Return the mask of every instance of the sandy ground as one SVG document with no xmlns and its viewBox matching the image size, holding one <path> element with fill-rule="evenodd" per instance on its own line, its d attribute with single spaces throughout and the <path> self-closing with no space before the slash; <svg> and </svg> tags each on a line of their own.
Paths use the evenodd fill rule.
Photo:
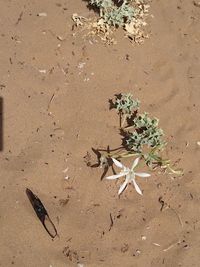
<svg viewBox="0 0 200 267">
<path fill-rule="evenodd" d="M 0 172 L 1 179 L 0 186 L 0 267 L 58 267 L 75 266 L 94 267 L 98 266 L 109 267 L 119 266 L 132 267 L 185 267 L 200 266 L 200 198 L 199 194 L 200 186 L 199 172 L 200 160 L 200 147 L 196 144 L 200 139 L 200 107 L 199 103 L 200 95 L 200 59 L 200 8 L 190 0 L 153 0 L 151 10 L 154 17 L 150 22 L 151 37 L 141 46 L 133 45 L 119 33 L 116 37 L 118 43 L 113 46 L 106 46 L 100 42 L 91 45 L 80 33 L 73 36 L 71 14 L 77 13 L 87 17 L 91 14 L 84 1 L 64 0 L 41 1 L 31 0 L 0 0 L 0 57 L 1 61 L 0 76 L 0 94 L 4 99 L 4 150 L 0 152 L 1 165 Z M 119 92 L 131 92 L 142 101 L 142 108 L 160 119 L 160 124 L 168 138 L 168 156 L 175 161 L 180 159 L 179 166 L 184 168 L 184 176 L 173 179 L 166 175 L 153 173 L 150 179 L 139 182 L 144 191 L 144 197 L 139 196 L 131 186 L 118 199 L 117 192 L 119 184 L 107 181 L 100 181 L 101 170 L 87 167 L 83 158 L 94 147 L 118 146 L 120 138 L 116 133 L 118 121 L 115 111 L 108 111 L 108 99 Z M 27 187 L 37 194 L 45 205 L 59 233 L 59 238 L 51 239 L 35 215 L 25 193 Z M 161 205 L 158 200 L 161 197 L 169 207 L 160 211 Z M 36 16 L 41 12 L 47 12 L 47 17 Z M 69 180 L 63 179 L 69 174 Z M 114 219 L 112 226 L 110 216 Z M 67 173 L 62 172 L 68 167 Z M 82 69 L 80 63 L 85 63 Z"/>
</svg>

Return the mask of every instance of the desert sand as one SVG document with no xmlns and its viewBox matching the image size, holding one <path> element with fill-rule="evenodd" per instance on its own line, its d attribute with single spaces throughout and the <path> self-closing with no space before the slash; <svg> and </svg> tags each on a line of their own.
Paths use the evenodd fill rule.
<svg viewBox="0 0 200 267">
<path fill-rule="evenodd" d="M 88 17 L 94 12 L 87 8 L 85 0 L 66 0 L 48 1 L 24 0 L 18 1 L 0 0 L 0 57 L 1 61 L 0 74 L 0 95 L 4 101 L 4 147 L 0 154 L 0 186 L 0 267 L 65 267 L 70 266 L 101 267 L 194 267 L 200 266 L 200 195 L 200 177 L 199 173 L 200 159 L 200 118 L 200 62 L 200 8 L 190 0 L 154 0 L 151 4 L 150 12 L 154 17 L 149 19 L 150 38 L 141 45 L 131 44 L 121 31 L 114 33 L 118 44 L 108 46 L 100 42 L 89 42 L 80 31 L 72 30 L 73 22 L 71 18 L 73 12 Z M 119 198 L 117 194 L 119 184 L 105 180 L 100 180 L 102 169 L 88 167 L 83 158 L 88 153 L 92 154 L 91 148 L 116 147 L 120 142 L 120 137 L 116 133 L 118 119 L 115 111 L 109 111 L 108 101 L 115 93 L 130 92 L 141 101 L 141 108 L 160 119 L 160 125 L 166 133 L 168 158 L 178 162 L 178 166 L 184 169 L 184 175 L 179 177 L 152 172 L 150 178 L 137 181 L 145 192 L 142 197 L 130 186 Z M 26 188 L 30 188 L 42 201 L 58 231 L 59 237 L 51 239 L 36 216 L 25 193 Z M 161 199 L 166 204 L 161 212 Z"/>
</svg>

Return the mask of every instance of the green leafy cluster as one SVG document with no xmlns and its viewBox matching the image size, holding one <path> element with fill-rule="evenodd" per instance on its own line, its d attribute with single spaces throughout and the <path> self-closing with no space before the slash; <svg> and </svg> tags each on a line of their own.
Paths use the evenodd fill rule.
<svg viewBox="0 0 200 267">
<path fill-rule="evenodd" d="M 146 158 L 148 162 L 153 161 L 156 157 L 158 160 L 158 152 L 167 144 L 163 139 L 164 134 L 163 130 L 159 126 L 159 120 L 156 118 L 152 118 L 145 112 L 139 115 L 138 111 L 140 104 L 139 100 L 133 99 L 133 95 L 129 93 L 125 94 L 120 94 L 115 96 L 115 100 L 113 101 L 114 107 L 118 112 L 123 122 L 120 126 L 121 126 L 121 131 L 123 138 L 123 144 L 127 150 L 134 153 L 138 153 L 142 155 Z"/>
<path fill-rule="evenodd" d="M 133 99 L 133 98 L 132 94 L 128 93 L 130 94 L 124 94 L 116 95 L 115 101 L 113 102 L 114 106 L 117 110 L 120 113 L 124 115 L 130 115 L 135 111 L 139 109 L 140 101 L 136 99 L 137 100 Z"/>
<path fill-rule="evenodd" d="M 122 158 L 139 157 L 144 160 L 147 166 L 151 169 L 155 169 L 159 167 L 163 170 L 168 172 L 171 174 L 182 175 L 184 170 L 178 169 L 174 169 L 169 159 L 164 159 L 161 153 L 167 144 L 163 138 L 164 134 L 163 130 L 159 126 L 159 119 L 150 117 L 148 113 L 145 112 L 140 114 L 138 112 L 140 101 L 133 99 L 133 95 L 129 93 L 127 94 L 116 94 L 114 100 L 109 99 L 110 105 L 110 109 L 115 108 L 117 111 L 120 118 L 120 126 L 119 130 L 122 137 L 122 145 L 112 150 L 108 145 L 106 149 L 99 149 L 97 150 L 93 149 L 94 153 L 96 154 L 98 159 L 98 163 L 91 165 L 91 167 L 99 166 L 104 168 L 104 173 L 103 171 L 102 178 L 113 164 L 113 159 L 121 160 Z"/>
<path fill-rule="evenodd" d="M 121 5 L 117 5 L 111 0 L 89 0 L 89 4 L 99 8 L 100 12 L 100 17 L 104 19 L 105 23 L 106 23 L 111 26 L 125 26 L 125 24 L 131 22 L 135 14 L 135 9 L 130 5 L 130 1 L 126 0 L 122 1 L 117 1 L 123 3 Z"/>
<path fill-rule="evenodd" d="M 132 150 L 136 152 L 142 152 L 143 146 L 146 145 L 150 148 L 152 148 L 164 146 L 165 143 L 162 138 L 164 134 L 164 133 L 162 129 L 158 127 L 159 121 L 157 118 L 150 118 L 146 112 L 142 114 L 140 114 L 133 119 L 131 123 L 131 126 L 133 126 L 134 131 L 132 132 L 127 131 L 126 137 L 126 141 L 128 148 L 128 149 Z"/>
<path fill-rule="evenodd" d="M 156 118 L 151 118 L 146 112 L 139 114 L 138 111 L 140 103 L 139 100 L 133 98 L 132 94 L 128 93 L 126 94 L 119 94 L 115 96 L 115 100 L 112 102 L 114 107 L 118 112 L 120 116 L 120 121 L 123 121 L 120 125 L 121 134 L 123 135 L 122 143 L 128 154 L 127 155 L 125 151 L 123 155 L 128 156 L 138 154 L 144 158 L 147 165 L 153 167 L 154 164 L 159 165 L 167 164 L 166 163 L 159 154 L 161 150 L 165 147 L 166 143 L 163 139 L 164 134 L 163 130 L 159 126 L 159 120 Z"/>
</svg>

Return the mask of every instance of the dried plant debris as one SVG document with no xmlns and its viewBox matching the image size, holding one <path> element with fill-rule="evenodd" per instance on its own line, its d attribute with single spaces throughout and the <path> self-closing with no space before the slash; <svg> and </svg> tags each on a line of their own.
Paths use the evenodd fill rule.
<svg viewBox="0 0 200 267">
<path fill-rule="evenodd" d="M 116 0 L 118 1 L 110 0 L 88 0 L 88 6 L 92 7 L 99 10 L 99 17 L 95 19 L 87 19 L 83 17 L 76 14 L 73 14 L 72 18 L 76 26 L 81 26 L 88 30 L 88 36 L 96 36 L 100 37 L 102 41 L 106 42 L 107 44 L 116 43 L 113 37 L 113 32 L 118 28 L 123 28 L 125 31 L 125 36 L 129 37 L 130 40 L 137 43 L 143 43 L 144 39 L 150 37 L 145 32 L 145 27 L 147 24 L 146 19 L 149 14 L 149 0 Z"/>
<path fill-rule="evenodd" d="M 72 20 L 74 21 L 76 26 L 78 27 L 79 26 L 83 26 L 84 24 L 84 22 L 88 21 L 86 20 L 88 19 L 82 16 L 80 16 L 76 13 L 75 12 L 72 16 Z"/>
<path fill-rule="evenodd" d="M 64 246 L 63 253 L 71 262 L 77 262 L 78 264 L 79 260 L 79 256 L 77 252 L 78 251 L 73 250 L 68 246 L 66 246 L 65 248 Z"/>
<path fill-rule="evenodd" d="M 109 25 L 105 23 L 103 19 L 101 19 L 101 18 L 97 20 L 95 19 L 88 19 L 81 16 L 76 15 L 78 14 L 74 14 L 72 15 L 72 19 L 75 23 L 72 28 L 73 30 L 75 25 L 76 28 L 77 26 L 78 28 L 87 33 L 84 36 L 84 38 L 94 38 L 98 36 L 101 40 L 103 42 L 109 45 L 111 44 L 115 44 L 116 42 L 112 36 L 113 34 L 113 30 Z"/>
</svg>

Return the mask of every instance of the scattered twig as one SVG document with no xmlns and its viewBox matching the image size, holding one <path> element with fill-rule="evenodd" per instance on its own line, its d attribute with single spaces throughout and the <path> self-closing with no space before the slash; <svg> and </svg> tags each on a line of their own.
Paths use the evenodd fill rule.
<svg viewBox="0 0 200 267">
<path fill-rule="evenodd" d="M 158 247 L 162 246 L 161 245 L 157 243 L 154 243 L 152 244 Z"/>
<path fill-rule="evenodd" d="M 168 247 L 162 250 L 165 252 L 169 250 L 175 246 L 181 243 L 180 239 L 179 241 L 172 244 Z"/>
<path fill-rule="evenodd" d="M 16 23 L 15 22 L 15 26 L 16 24 L 17 26 L 22 19 L 23 13 L 23 11 L 22 11 L 19 16 Z"/>
<path fill-rule="evenodd" d="M 110 215 L 110 223 L 109 232 L 113 226 L 113 220 L 111 212 Z"/>
<path fill-rule="evenodd" d="M 47 112 L 49 110 L 51 102 L 52 102 L 54 97 L 55 97 L 55 93 L 54 92 L 48 104 Z"/>
<path fill-rule="evenodd" d="M 160 211 L 162 211 L 164 207 L 165 203 L 162 198 L 162 195 L 161 198 L 160 196 L 158 200 L 161 205 Z"/>
<path fill-rule="evenodd" d="M 183 229 L 183 222 L 180 215 L 178 213 L 174 208 L 170 207 L 171 206 L 167 204 L 162 198 L 162 195 L 158 200 L 161 205 L 160 211 L 162 211 L 165 205 L 165 208 L 168 208 L 172 210 L 176 215 L 177 216 L 181 226 Z"/>
<path fill-rule="evenodd" d="M 50 107 L 51 104 L 55 96 L 56 92 L 54 92 L 50 99 L 50 100 L 47 107 L 47 111 L 49 111 Z M 58 91 L 60 89 L 58 88 L 56 91 Z"/>
<path fill-rule="evenodd" d="M 179 215 L 177 211 L 169 206 L 168 206 L 176 215 L 177 216 L 181 226 L 183 229 L 183 222 L 180 215 Z"/>
</svg>

